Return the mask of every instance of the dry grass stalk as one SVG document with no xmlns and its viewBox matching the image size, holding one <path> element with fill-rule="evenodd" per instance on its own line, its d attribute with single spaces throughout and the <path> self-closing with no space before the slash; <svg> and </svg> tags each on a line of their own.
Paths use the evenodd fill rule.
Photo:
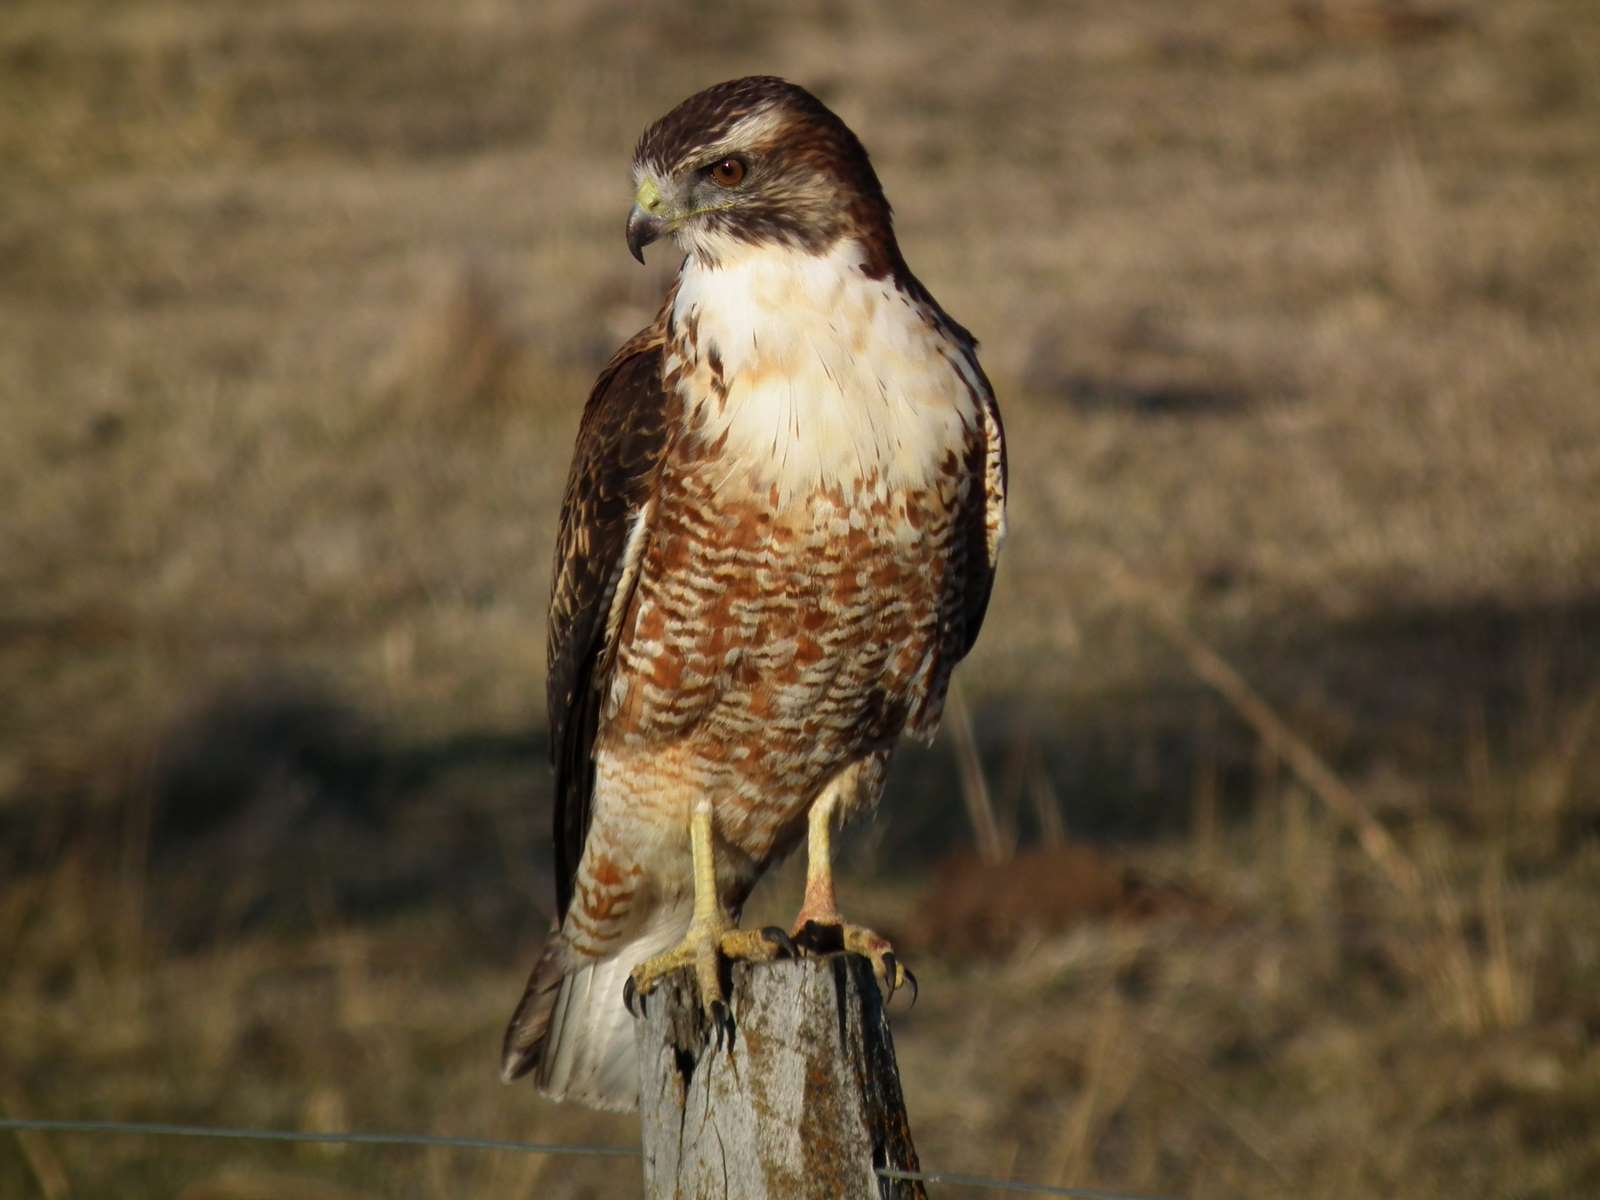
<svg viewBox="0 0 1600 1200">
<path fill-rule="evenodd" d="M 1527 1022 L 1532 1010 L 1532 976 L 1515 959 L 1508 927 L 1503 863 L 1496 857 L 1485 868 L 1480 890 L 1480 901 L 1485 931 L 1484 961 L 1481 972 L 1483 1007 L 1488 1027 L 1502 1029 L 1516 1028 Z"/>
<path fill-rule="evenodd" d="M 1482 929 L 1481 947 L 1473 932 L 1474 922 L 1457 890 L 1443 883 L 1429 889 L 1434 932 L 1412 952 L 1402 950 L 1401 959 L 1425 981 L 1437 1013 L 1451 1028 L 1471 1036 L 1517 1028 L 1526 1022 L 1532 1009 L 1532 980 L 1514 956 L 1507 920 L 1503 868 L 1497 861 L 1486 865 L 1479 889 L 1479 919 Z"/>
<path fill-rule="evenodd" d="M 1494 854 L 1483 865 L 1475 893 L 1452 880 L 1448 858 L 1430 861 L 1426 874 L 1426 896 L 1421 937 L 1414 929 L 1387 942 L 1396 962 L 1422 982 L 1428 1001 L 1439 1022 L 1457 1033 L 1471 1037 L 1522 1028 L 1531 1018 L 1534 981 L 1526 942 L 1512 933 L 1502 857 Z"/>
<path fill-rule="evenodd" d="M 29 1130 L 16 1130 L 15 1137 L 29 1170 L 42 1195 L 48 1200 L 64 1200 L 71 1195 L 70 1181 L 65 1168 L 43 1133 Z M 3 1089 L 3 1097 L 6 1110 L 20 1117 L 26 1115 L 29 1110 L 17 1088 L 9 1083 Z"/>
<path fill-rule="evenodd" d="M 1137 1043 L 1133 1040 L 1122 1001 L 1114 987 L 1104 992 L 1089 1046 L 1077 1099 L 1070 1109 L 1063 1133 L 1053 1157 L 1051 1175 L 1057 1183 L 1064 1186 L 1093 1176 L 1094 1151 L 1131 1092 L 1138 1076 Z"/>
<path fill-rule="evenodd" d="M 1352 828 L 1362 849 L 1398 890 L 1413 898 L 1421 894 L 1421 881 L 1417 869 L 1360 798 L 1307 742 L 1295 733 L 1243 676 L 1178 618 L 1154 592 L 1119 561 L 1108 560 L 1103 564 L 1102 575 L 1116 595 L 1138 610 L 1175 647 L 1196 675 L 1212 686 L 1291 769 L 1309 790 Z"/>
<path fill-rule="evenodd" d="M 1311 926 L 1318 913 L 1329 911 L 1331 898 L 1336 891 L 1336 860 L 1337 836 L 1331 836 L 1305 787 L 1293 784 L 1281 790 L 1282 815 L 1280 861 L 1287 905 L 1296 918 Z"/>
<path fill-rule="evenodd" d="M 1567 811 L 1572 801 L 1578 762 L 1595 725 L 1595 718 L 1600 712 L 1600 689 L 1595 689 L 1576 709 L 1566 721 L 1554 751 L 1534 767 L 1531 779 L 1531 802 L 1529 806 L 1537 827 L 1549 831 L 1552 841 L 1559 836 L 1562 815 Z"/>
<path fill-rule="evenodd" d="M 1058 849 L 1066 844 L 1066 833 L 1060 798 L 1051 782 L 1047 771 L 1036 762 L 1031 764 L 1028 780 L 1028 792 L 1038 825 L 1041 844 L 1050 849 Z"/>
<path fill-rule="evenodd" d="M 946 706 L 946 726 L 949 730 L 960 773 L 963 798 L 973 827 L 974 839 L 980 857 L 987 865 L 1005 862 L 1014 853 L 1014 845 L 1008 846 L 1002 835 L 977 747 L 973 724 L 959 684 L 951 683 Z"/>
</svg>

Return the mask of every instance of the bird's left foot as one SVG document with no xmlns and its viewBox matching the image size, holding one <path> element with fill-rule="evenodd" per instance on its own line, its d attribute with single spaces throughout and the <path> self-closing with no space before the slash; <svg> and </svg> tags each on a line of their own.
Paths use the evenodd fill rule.
<svg viewBox="0 0 1600 1200">
<path fill-rule="evenodd" d="M 846 923 L 836 915 L 818 920 L 802 915 L 792 932 L 793 943 L 803 951 L 818 956 L 844 951 L 861 955 L 870 961 L 886 999 L 890 999 L 900 987 L 910 985 L 914 1004 L 918 990 L 916 978 L 896 956 L 891 943 L 881 935 L 865 927 Z"/>
<path fill-rule="evenodd" d="M 726 923 L 693 924 L 681 943 L 635 966 L 624 986 L 624 1003 L 630 1012 L 643 1015 L 645 998 L 671 973 L 687 966 L 693 970 L 701 1002 L 718 1044 L 732 1041 L 733 1022 L 721 981 L 721 961 L 766 962 L 796 953 L 795 945 L 784 931 L 775 927 L 744 931 Z"/>
</svg>

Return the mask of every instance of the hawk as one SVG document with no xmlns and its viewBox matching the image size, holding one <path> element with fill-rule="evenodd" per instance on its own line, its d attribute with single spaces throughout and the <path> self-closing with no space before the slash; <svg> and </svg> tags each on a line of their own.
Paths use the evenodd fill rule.
<svg viewBox="0 0 1600 1200">
<path fill-rule="evenodd" d="M 890 206 L 862 144 L 840 118 L 806 90 L 773 76 L 723 82 L 687 99 L 645 131 L 632 158 L 636 197 L 625 228 L 631 253 L 669 235 L 685 257 L 653 324 L 625 343 L 600 373 L 583 413 L 559 523 L 548 638 L 557 918 L 504 1038 L 503 1077 L 533 1072 L 545 1094 L 606 1108 L 634 1108 L 639 1090 L 629 1011 L 668 972 L 689 965 L 718 1035 L 728 1022 L 719 964 L 840 948 L 868 955 L 889 991 L 909 978 L 884 937 L 840 917 L 830 869 L 831 830 L 877 805 L 896 740 L 935 733 L 953 667 L 971 650 L 987 606 L 1004 529 L 1006 466 L 1000 417 L 971 335 L 948 315 L 908 268 L 893 234 Z M 759 877 L 807 838 L 806 893 L 792 932 L 739 930 L 738 914 Z"/>
</svg>

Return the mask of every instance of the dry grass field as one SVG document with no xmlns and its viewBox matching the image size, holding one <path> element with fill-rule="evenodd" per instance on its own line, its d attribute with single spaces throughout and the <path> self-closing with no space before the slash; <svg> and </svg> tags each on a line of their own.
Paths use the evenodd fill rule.
<svg viewBox="0 0 1600 1200">
<path fill-rule="evenodd" d="M 864 136 L 896 207 L 906 256 L 942 302 L 982 339 L 1013 444 L 1012 535 L 986 631 L 961 680 L 972 735 L 906 753 L 880 819 L 850 836 L 845 906 L 901 938 L 923 987 L 894 1021 L 914 1129 L 929 1167 L 1191 1199 L 1600 1195 L 1600 9 L 1589 0 L 1235 0 L 1231 3 L 915 5 L 348 0 L 8 0 L 0 32 L 0 1113 L 634 1144 L 636 1122 L 557 1107 L 496 1081 L 498 1040 L 551 904 L 543 734 L 543 611 L 556 506 L 580 403 L 600 361 L 651 313 L 673 266 L 664 252 L 640 270 L 623 247 L 628 155 L 643 124 L 707 82 L 769 70 L 811 85 Z M 637 1162 L 475 1152 L 0 1135 L 0 1196 L 256 1200 L 637 1195 Z M 980 862 L 960 768 L 977 765 L 989 802 Z M 757 895 L 758 919 L 798 902 L 793 863 Z"/>
</svg>

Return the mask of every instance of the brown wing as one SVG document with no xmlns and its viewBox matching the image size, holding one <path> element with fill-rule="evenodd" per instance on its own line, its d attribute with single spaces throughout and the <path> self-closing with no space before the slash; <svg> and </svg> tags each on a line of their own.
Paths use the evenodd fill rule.
<svg viewBox="0 0 1600 1200">
<path fill-rule="evenodd" d="M 974 355 L 969 353 L 969 358 L 983 389 L 981 397 L 983 430 L 981 461 L 973 464 L 979 486 L 969 507 L 967 560 L 961 609 L 963 619 L 961 629 L 955 640 L 953 662 L 965 657 L 975 643 L 985 616 L 996 572 L 1000 545 L 1004 537 L 1007 476 L 1007 461 L 1002 421 L 993 392 Z"/>
<path fill-rule="evenodd" d="M 976 427 L 970 431 L 965 453 L 958 465 L 971 483 L 962 510 L 954 517 L 940 602 L 938 652 L 925 686 L 912 704 L 905 729 L 912 738 L 931 739 L 938 729 L 952 672 L 975 644 L 987 610 L 1005 530 L 1007 461 L 1001 417 L 990 385 L 975 357 L 976 344 L 960 326 L 944 318 L 970 368 L 969 383 L 980 413 Z"/>
<path fill-rule="evenodd" d="M 621 348 L 598 377 L 581 420 L 558 529 L 549 620 L 547 697 L 556 788 L 553 825 L 558 921 L 565 917 L 589 826 L 594 778 L 593 750 L 602 702 L 615 656 L 613 612 L 625 605 L 634 581 L 641 533 L 670 427 L 668 401 L 660 376 L 665 327 L 661 319 Z"/>
<path fill-rule="evenodd" d="M 992 387 L 977 358 L 977 339 L 943 309 L 925 286 L 910 271 L 896 250 L 895 275 L 897 286 L 925 306 L 958 348 L 978 386 L 975 397 L 981 410 L 981 434 L 970 447 L 966 467 L 976 481 L 965 517 L 965 537 L 961 552 L 964 568 L 954 573 L 952 582 L 959 595 L 946 595 L 944 611 L 952 616 L 942 643 L 944 677 L 973 647 L 984 619 L 992 589 L 1005 528 L 1007 461 L 1002 421 Z M 942 707 L 943 684 L 938 687 L 939 703 L 935 708 Z"/>
<path fill-rule="evenodd" d="M 978 383 L 976 394 L 982 422 L 981 437 L 974 438 L 966 455 L 966 468 L 974 482 L 966 507 L 961 569 L 952 580 L 961 593 L 947 600 L 946 612 L 955 617 L 944 644 L 947 656 L 946 671 L 960 662 L 973 647 L 989 607 L 989 594 L 994 590 L 995 568 L 1000 560 L 1000 544 L 1005 538 L 1005 499 L 1006 477 L 1005 436 L 993 387 L 978 360 L 978 340 L 940 310 Z"/>
</svg>

